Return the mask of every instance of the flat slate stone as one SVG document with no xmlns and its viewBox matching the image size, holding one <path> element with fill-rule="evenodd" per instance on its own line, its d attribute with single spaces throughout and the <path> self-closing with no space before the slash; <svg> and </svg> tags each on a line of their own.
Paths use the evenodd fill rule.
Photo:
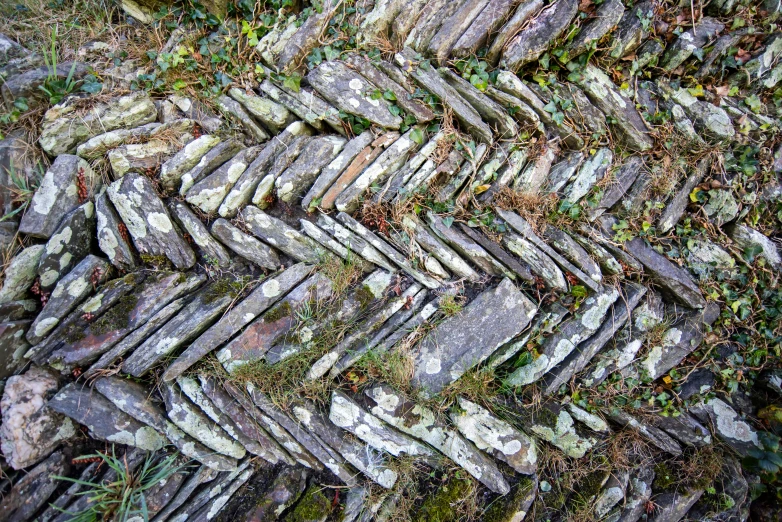
<svg viewBox="0 0 782 522">
<path fill-rule="evenodd" d="M 374 448 L 398 457 L 404 454 L 419 457 L 432 457 L 435 453 L 430 449 L 413 438 L 393 428 L 362 408 L 352 399 L 336 389 L 332 394 L 329 418 L 334 425 L 348 431 Z"/>
<path fill-rule="evenodd" d="M 241 479 L 249 471 L 255 470 L 250 465 L 250 459 L 244 459 L 243 461 L 234 466 L 230 469 L 218 474 L 213 478 L 210 476 L 205 477 L 204 482 L 213 482 L 215 484 L 200 488 L 196 494 L 183 499 L 182 504 L 179 508 L 175 510 L 173 516 L 169 516 L 168 520 L 175 522 L 183 522 L 186 520 L 194 520 L 197 515 L 201 513 L 203 508 L 210 508 L 212 502 L 216 502 L 221 496 L 231 489 L 232 484 L 238 479 Z M 193 489 L 197 489 L 197 483 Z"/>
<path fill-rule="evenodd" d="M 273 164 L 266 174 L 257 184 L 255 192 L 252 196 L 252 203 L 259 208 L 263 210 L 273 205 L 275 198 L 274 191 L 275 183 L 282 173 L 286 171 L 298 158 L 304 149 L 314 140 L 319 139 L 308 136 L 298 136 L 276 157 Z"/>
<path fill-rule="evenodd" d="M 571 59 L 585 52 L 595 45 L 618 24 L 624 12 L 624 6 L 621 0 L 608 0 L 597 7 L 593 13 L 593 17 L 587 20 L 581 27 L 578 33 L 568 47 L 568 54 Z"/>
<path fill-rule="evenodd" d="M 81 157 L 86 159 L 93 160 L 100 158 L 110 150 L 119 146 L 127 143 L 132 140 L 141 139 L 149 139 L 154 131 L 164 125 L 156 122 L 129 129 L 119 129 L 100 134 L 88 140 L 77 147 L 76 154 Z"/>
<path fill-rule="evenodd" d="M 324 136 L 314 138 L 308 142 L 294 162 L 283 172 L 275 180 L 278 198 L 282 201 L 289 204 L 298 203 L 298 199 L 310 188 L 322 170 L 339 154 L 346 142 L 345 138 L 332 136 Z"/>
<path fill-rule="evenodd" d="M 193 242 L 198 246 L 202 253 L 205 261 L 210 264 L 215 264 L 221 267 L 228 267 L 231 263 L 231 258 L 227 250 L 213 237 L 205 226 L 185 203 L 173 200 L 167 205 L 175 221 L 183 232 L 189 235 Z"/>
<path fill-rule="evenodd" d="M 547 287 L 560 292 L 568 292 L 568 284 L 563 272 L 558 267 L 552 259 L 529 240 L 513 232 L 508 232 L 502 236 L 502 244 L 509 251 L 520 258 L 524 263 L 530 267 L 532 273 L 540 277 Z"/>
<path fill-rule="evenodd" d="M 552 247 L 586 274 L 590 279 L 596 283 L 602 282 L 602 273 L 599 265 L 581 245 L 567 233 L 553 226 L 545 226 L 541 234 Z"/>
<path fill-rule="evenodd" d="M 167 442 L 154 429 L 139 422 L 120 410 L 100 394 L 93 392 L 79 384 L 72 383 L 61 389 L 48 403 L 50 408 L 69 417 L 88 428 L 91 437 L 99 440 L 132 446 L 148 451 L 156 451 L 162 448 Z"/>
<path fill-rule="evenodd" d="M 62 221 L 55 232 L 46 244 L 46 248 L 39 262 L 38 271 L 40 291 L 49 292 L 61 277 L 68 273 L 71 267 L 83 259 L 91 250 L 95 233 L 96 220 L 95 215 L 95 206 L 90 200 L 69 213 Z"/>
<path fill-rule="evenodd" d="M 704 491 L 699 489 L 691 490 L 687 489 L 673 492 L 665 492 L 655 496 L 654 500 L 656 507 L 654 514 L 649 519 L 650 522 L 677 522 L 686 516 L 688 512 L 692 507 L 703 495 Z"/>
<path fill-rule="evenodd" d="M 105 190 L 95 198 L 95 211 L 97 219 L 97 235 L 99 248 L 106 255 L 113 266 L 120 270 L 127 271 L 133 271 L 136 267 L 135 252 L 125 226 L 118 215 Z"/>
<path fill-rule="evenodd" d="M 359 256 L 365 260 L 381 267 L 390 272 L 397 272 L 396 267 L 378 250 L 365 240 L 327 215 L 328 214 L 318 213 L 317 225 L 327 232 L 346 247 L 352 253 Z"/>
<path fill-rule="evenodd" d="M 607 289 L 600 293 L 589 296 L 582 304 L 576 316 L 562 323 L 554 334 L 544 339 L 537 351 L 539 355 L 530 364 L 520 367 L 506 379 L 507 384 L 513 386 L 525 385 L 536 381 L 561 362 L 575 349 L 577 345 L 595 333 L 602 324 L 605 316 L 611 306 L 619 298 L 619 292 L 614 289 Z"/>
<path fill-rule="evenodd" d="M 143 143 L 133 143 L 120 146 L 109 151 L 107 155 L 114 179 L 117 179 L 131 172 L 144 174 L 155 173 L 160 165 L 180 150 L 181 144 L 173 140 L 153 138 Z"/>
<path fill-rule="evenodd" d="M 234 185 L 261 151 L 263 147 L 257 146 L 242 150 L 212 173 L 191 187 L 185 198 L 190 205 L 197 207 L 205 213 L 210 214 L 218 211 L 219 207 Z"/>
<path fill-rule="evenodd" d="M 413 382 L 426 396 L 432 396 L 437 394 L 471 368 L 491 355 L 497 348 L 517 335 L 525 328 L 537 311 L 537 307 L 506 278 L 495 289 L 483 292 L 464 308 L 461 313 L 447 319 L 425 338 L 417 349 L 415 357 L 415 371 Z"/>
<path fill-rule="evenodd" d="M 216 103 L 222 112 L 242 126 L 252 139 L 256 142 L 260 143 L 269 139 L 269 135 L 250 115 L 241 104 L 225 95 L 222 95 L 216 99 Z"/>
<path fill-rule="evenodd" d="M 277 102 L 284 106 L 302 120 L 319 131 L 326 131 L 329 127 L 344 135 L 345 132 L 338 117 L 338 111 L 319 98 L 317 98 L 312 95 L 308 96 L 313 103 L 309 104 L 300 100 L 301 96 L 297 97 L 292 92 L 284 90 L 280 88 L 267 79 L 260 83 L 259 87 L 261 91 Z"/>
<path fill-rule="evenodd" d="M 274 478 L 271 483 L 262 494 L 261 498 L 246 518 L 246 522 L 261 522 L 272 519 L 296 503 L 306 488 L 307 471 L 299 467 L 284 467 Z M 363 510 L 363 501 L 359 507 Z M 347 497 L 350 498 L 350 490 Z"/>
<path fill-rule="evenodd" d="M 511 270 L 523 280 L 531 283 L 535 282 L 535 278 L 527 267 L 518 262 L 514 257 L 509 254 L 496 243 L 492 241 L 478 231 L 472 229 L 464 224 L 459 224 L 459 227 L 462 232 L 481 246 L 492 255 L 500 262 Z"/>
<path fill-rule="evenodd" d="M 472 281 L 479 281 L 481 277 L 460 255 L 444 243 L 435 235 L 431 231 L 426 224 L 422 223 L 413 215 L 407 215 L 402 217 L 402 224 L 410 234 L 415 242 L 425 250 L 431 253 L 440 262 L 457 276 Z"/>
<path fill-rule="evenodd" d="M 161 183 L 166 189 L 173 190 L 178 189 L 183 175 L 193 169 L 210 150 L 220 143 L 221 139 L 217 136 L 203 135 L 187 144 L 178 152 L 172 157 L 162 164 L 160 170 L 160 179 Z"/>
<path fill-rule="evenodd" d="M 180 195 L 185 196 L 192 186 L 208 176 L 243 149 L 241 143 L 235 139 L 228 139 L 219 143 L 213 147 L 201 157 L 199 161 L 189 170 L 181 175 L 179 190 Z"/>
<path fill-rule="evenodd" d="M 64 216 L 95 195 L 101 185 L 101 177 L 95 173 L 86 161 L 76 156 L 62 154 L 56 158 L 45 174 L 29 205 L 19 225 L 19 232 L 35 237 L 47 239 L 54 233 Z"/>
<path fill-rule="evenodd" d="M 691 119 L 696 129 L 701 132 L 703 137 L 712 143 L 718 143 L 733 138 L 736 132 L 729 116 L 724 109 L 706 101 L 700 100 L 693 96 L 685 89 L 674 89 L 661 81 L 657 83 L 665 93 L 671 96 L 671 100 L 680 105 Z"/>
<path fill-rule="evenodd" d="M 30 346 L 25 337 L 25 333 L 28 329 L 32 322 L 31 320 L 23 320 L 9 321 L 0 322 L 0 379 L 5 379 L 21 370 L 25 363 L 24 356 Z"/>
<path fill-rule="evenodd" d="M 577 13 L 579 3 L 575 0 L 559 0 L 548 7 L 532 20 L 525 30 L 519 32 L 507 43 L 502 54 L 501 66 L 516 71 L 526 64 L 536 60 L 547 50 L 551 43 L 563 33 Z"/>
<path fill-rule="evenodd" d="M 25 296 L 35 280 L 38 264 L 45 250 L 45 245 L 32 245 L 25 248 L 10 260 L 9 265 L 5 268 L 3 285 L 0 291 L 0 303 L 9 303 Z"/>
<path fill-rule="evenodd" d="M 132 294 L 123 296 L 101 316 L 87 325 L 79 335 L 65 336 L 55 340 L 53 353 L 49 356 L 50 364 L 61 364 L 66 366 L 87 365 L 101 355 L 98 362 L 91 367 L 87 374 L 106 367 L 138 345 L 171 316 L 166 309 L 171 305 L 177 310 L 183 305 L 178 300 L 203 283 L 206 279 L 204 275 L 191 274 L 183 278 L 179 273 L 161 272 L 152 274 L 142 281 L 133 281 L 136 286 Z M 89 300 L 84 306 L 95 303 L 104 291 Z M 132 280 L 137 278 L 130 275 Z"/>
<path fill-rule="evenodd" d="M 223 218 L 219 218 L 212 224 L 211 231 L 212 235 L 225 245 L 233 252 L 253 263 L 268 270 L 273 270 L 279 268 L 281 264 L 279 257 L 274 249 L 242 231 Z"/>
<path fill-rule="evenodd" d="M 142 376 L 163 359 L 173 353 L 179 348 L 195 338 L 202 332 L 229 307 L 235 298 L 231 292 L 223 290 L 223 286 L 231 282 L 224 280 L 217 280 L 198 291 L 192 301 L 173 318 L 160 329 L 142 343 L 125 361 L 122 366 L 123 371 L 137 377 Z"/>
<path fill-rule="evenodd" d="M 144 256 L 165 256 L 181 271 L 192 267 L 196 261 L 194 252 L 176 230 L 163 203 L 158 197 L 150 180 L 143 175 L 130 173 L 110 185 L 107 191 L 109 197 L 133 240 L 135 246 L 144 260 Z"/>
<path fill-rule="evenodd" d="M 737 246 L 743 250 L 751 250 L 760 249 L 759 255 L 772 267 L 777 270 L 782 270 L 782 257 L 775 243 L 762 233 L 752 228 L 742 224 L 736 224 L 728 230 L 729 237 L 735 242 Z"/>
<path fill-rule="evenodd" d="M 675 417 L 671 416 L 665 417 L 659 414 L 656 414 L 644 419 L 657 428 L 662 430 L 681 443 L 693 447 L 704 447 L 712 444 L 711 432 L 690 414 L 686 412 L 681 412 L 681 414 Z"/>
<path fill-rule="evenodd" d="M 511 488 L 494 463 L 471 443 L 462 438 L 457 432 L 447 427 L 443 421 L 437 419 L 431 410 L 413 403 L 387 385 L 380 384 L 367 388 L 365 393 L 373 403 L 371 413 L 405 433 L 422 440 L 447 456 L 491 490 L 502 495 L 507 494 Z"/>
<path fill-rule="evenodd" d="M 505 267 L 482 247 L 468 236 L 459 231 L 456 227 L 448 226 L 440 216 L 430 212 L 427 215 L 427 220 L 432 231 L 438 237 L 489 275 L 494 276 L 505 276 L 511 279 L 515 279 L 515 274 Z"/>
<path fill-rule="evenodd" d="M 196 512 L 188 516 L 187 520 L 194 522 L 207 522 L 217 518 L 221 511 L 236 493 L 241 488 L 246 484 L 256 471 L 255 468 L 249 465 L 249 460 L 246 460 L 247 468 L 242 470 L 240 474 L 215 496 L 210 502 L 203 506 Z"/>
<path fill-rule="evenodd" d="M 682 185 L 674 196 L 668 203 L 665 208 L 658 221 L 658 227 L 661 232 L 665 233 L 673 229 L 684 214 L 686 207 L 690 202 L 689 196 L 692 191 L 702 180 L 708 172 L 711 166 L 711 159 L 707 157 L 698 162 L 697 166 L 687 177 Z"/>
<path fill-rule="evenodd" d="M 61 482 L 55 477 L 66 475 L 70 467 L 67 460 L 61 451 L 53 454 L 32 469 L 19 480 L 14 483 L 11 490 L 0 504 L 0 509 L 4 514 L 4 518 L 10 522 L 21 522 L 32 519 L 35 514 L 46 502 L 59 486 Z"/>
<path fill-rule="evenodd" d="M 516 7 L 511 17 L 506 21 L 504 16 L 502 20 L 503 24 L 496 33 L 492 32 L 493 41 L 489 44 L 486 56 L 486 61 L 492 65 L 497 65 L 501 55 L 508 41 L 518 34 L 519 30 L 523 27 L 527 20 L 540 11 L 544 4 L 543 0 L 521 0 Z M 492 8 L 495 3 L 493 2 L 489 4 L 488 8 Z M 457 48 L 454 52 L 458 52 Z"/>
<path fill-rule="evenodd" d="M 93 285 L 103 283 L 107 278 L 110 266 L 105 260 L 92 255 L 88 255 L 62 279 L 58 283 L 52 292 L 46 305 L 36 318 L 28 331 L 26 338 L 32 344 L 36 344 L 58 325 L 63 318 L 76 307 L 94 291 Z"/>
<path fill-rule="evenodd" d="M 54 156 L 74 152 L 77 146 L 96 135 L 121 128 L 131 128 L 153 122 L 157 119 L 157 109 L 146 92 L 138 92 L 109 100 L 84 111 L 76 107 L 76 98 L 50 108 L 44 116 L 39 144 L 47 154 Z"/>
<path fill-rule="evenodd" d="M 322 4 L 320 10 L 312 13 L 293 35 L 283 49 L 278 58 L 276 64 L 278 70 L 294 71 L 302 67 L 304 58 L 318 45 L 319 40 L 331 18 L 342 3 L 340 0 L 325 0 Z"/>
<path fill-rule="evenodd" d="M 402 123 L 401 117 L 393 115 L 390 111 L 388 102 L 384 98 L 374 99 L 373 94 L 376 87 L 365 79 L 362 75 L 348 67 L 345 63 L 338 61 L 325 61 L 307 73 L 307 80 L 325 99 L 344 112 L 358 116 L 382 127 L 398 131 Z"/>
<path fill-rule="evenodd" d="M 425 52 L 429 43 L 445 20 L 451 16 L 464 4 L 464 0 L 453 1 L 443 0 L 434 0 L 427 3 L 421 10 L 417 20 L 404 41 L 404 45 L 408 46 L 421 53 Z M 405 8 L 400 12 L 406 12 Z"/>
<path fill-rule="evenodd" d="M 444 64 L 450 56 L 453 48 L 466 31 L 472 26 L 473 22 L 483 11 L 486 6 L 490 3 L 489 0 L 468 0 L 458 3 L 461 5 L 451 14 L 446 18 L 440 20 L 441 24 L 438 30 L 430 40 L 426 49 L 428 54 L 432 55 L 437 63 Z"/>
<path fill-rule="evenodd" d="M 666 50 L 660 62 L 661 68 L 668 72 L 672 71 L 685 62 L 696 50 L 704 48 L 717 33 L 721 32 L 724 28 L 724 24 L 713 18 L 707 17 L 703 17 L 690 29 L 680 34 L 676 41 L 667 46 Z"/>
<path fill-rule="evenodd" d="M 304 140 L 304 137 L 311 135 L 312 129 L 302 122 L 293 122 L 279 134 L 271 139 L 261 150 L 255 159 L 240 176 L 218 209 L 218 213 L 223 217 L 234 217 L 241 208 L 249 203 L 264 176 L 270 174 L 277 169 L 284 168 L 281 164 L 291 156 L 289 149 L 293 148 L 298 149 L 297 143 Z"/>
<path fill-rule="evenodd" d="M 490 44 L 489 38 L 493 38 L 503 24 L 510 16 L 517 2 L 513 0 L 500 0 L 487 2 L 484 7 L 471 23 L 464 27 L 462 34 L 458 38 L 450 51 L 450 55 L 457 58 L 465 58 L 475 55 L 480 48 Z"/>
<path fill-rule="evenodd" d="M 253 235 L 299 261 L 316 264 L 320 261 L 319 251 L 320 247 L 314 241 L 292 228 L 280 220 L 267 214 L 258 208 L 251 206 L 247 206 L 241 211 L 240 215 Z"/>
<path fill-rule="evenodd" d="M 450 417 L 456 427 L 463 436 L 474 443 L 477 448 L 487 452 L 496 458 L 505 462 L 518 472 L 524 474 L 534 474 L 537 468 L 537 452 L 534 440 L 508 423 L 498 418 L 481 406 L 462 397 L 458 397 L 458 408 L 450 413 Z"/>
<path fill-rule="evenodd" d="M 519 132 L 519 128 L 513 117 L 498 103 L 472 85 L 472 84 L 446 67 L 438 69 L 438 73 L 475 109 L 484 120 L 497 130 L 498 137 L 510 138 L 517 136 Z"/>
<path fill-rule="evenodd" d="M 170 381 L 176 379 L 199 360 L 228 340 L 301 282 L 313 269 L 305 264 L 298 264 L 264 281 L 247 296 L 222 316 L 218 322 L 213 325 L 195 340 L 167 369 L 163 376 L 163 380 Z"/>
<path fill-rule="evenodd" d="M 580 426 L 576 424 L 573 418 L 564 407 L 551 403 L 545 403 L 531 416 L 527 423 L 527 429 L 539 438 L 548 442 L 560 449 L 569 457 L 577 459 L 583 458 L 597 443 L 597 439 L 589 434 Z"/>
<path fill-rule="evenodd" d="M 244 108 L 264 126 L 273 133 L 280 133 L 285 127 L 293 122 L 295 118 L 285 107 L 267 98 L 259 96 L 253 93 L 249 93 L 242 89 L 236 88 L 229 89 L 229 94 L 233 99 L 242 104 Z"/>
</svg>

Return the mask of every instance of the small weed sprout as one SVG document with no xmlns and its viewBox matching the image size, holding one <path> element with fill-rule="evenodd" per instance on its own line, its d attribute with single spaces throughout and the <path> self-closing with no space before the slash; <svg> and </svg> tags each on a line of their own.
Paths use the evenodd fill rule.
<svg viewBox="0 0 782 522">
<path fill-rule="evenodd" d="M 440 303 L 440 309 L 446 317 L 451 317 L 458 314 L 462 311 L 464 307 L 463 298 L 449 294 L 449 295 L 444 296 Z"/>
</svg>

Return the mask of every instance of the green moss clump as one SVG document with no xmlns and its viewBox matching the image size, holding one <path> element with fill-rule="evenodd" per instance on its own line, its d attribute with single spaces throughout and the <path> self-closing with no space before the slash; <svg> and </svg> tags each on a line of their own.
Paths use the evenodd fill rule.
<svg viewBox="0 0 782 522">
<path fill-rule="evenodd" d="M 138 302 L 138 297 L 134 294 L 128 294 L 124 296 L 112 307 L 97 320 L 91 324 L 91 333 L 98 336 L 128 327 L 130 320 L 130 316 Z"/>
<path fill-rule="evenodd" d="M 331 510 L 331 503 L 318 487 L 310 486 L 301 499 L 295 506 L 293 510 L 285 519 L 286 522 L 309 522 L 318 521 L 327 516 Z"/>
<path fill-rule="evenodd" d="M 510 522 L 514 518 L 525 503 L 530 495 L 534 486 L 534 481 L 528 477 L 523 477 L 517 485 L 513 487 L 510 493 L 504 497 L 500 497 L 493 501 L 490 506 L 483 514 L 482 518 L 483 522 Z"/>
<path fill-rule="evenodd" d="M 454 478 L 425 500 L 417 514 L 413 519 L 414 522 L 453 522 L 460 519 L 460 514 L 457 506 L 466 499 L 470 495 L 472 488 L 472 483 L 468 480 Z"/>
<path fill-rule="evenodd" d="M 285 317 L 291 316 L 292 310 L 290 305 L 287 301 L 284 302 L 265 314 L 263 317 L 264 322 L 274 322 L 279 320 Z"/>
<path fill-rule="evenodd" d="M 374 301 L 375 297 L 374 295 L 367 285 L 362 285 L 355 290 L 355 296 L 360 305 L 361 309 L 366 309 Z"/>
<path fill-rule="evenodd" d="M 673 485 L 677 483 L 677 476 L 666 462 L 661 462 L 656 464 L 654 469 L 655 473 L 655 478 L 653 484 L 655 490 L 664 490 L 669 488 Z"/>
<path fill-rule="evenodd" d="M 552 429 L 556 427 L 558 420 L 558 415 L 552 411 L 547 407 L 542 407 L 534 414 L 533 419 L 534 424 L 540 424 L 544 426 L 552 428 Z"/>
<path fill-rule="evenodd" d="M 171 268 L 171 263 L 166 256 L 162 255 L 141 254 L 140 256 L 142 263 L 153 266 L 157 268 Z"/>
<path fill-rule="evenodd" d="M 213 282 L 205 292 L 203 298 L 203 302 L 207 304 L 211 303 L 225 296 L 230 296 L 232 299 L 238 296 L 244 287 L 244 283 L 242 279 L 231 280 L 227 278 L 223 278 Z"/>
</svg>

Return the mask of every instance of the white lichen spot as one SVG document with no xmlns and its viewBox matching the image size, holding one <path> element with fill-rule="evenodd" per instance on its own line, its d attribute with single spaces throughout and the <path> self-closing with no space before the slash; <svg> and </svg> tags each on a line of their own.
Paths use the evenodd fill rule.
<svg viewBox="0 0 782 522">
<path fill-rule="evenodd" d="M 167 214 L 154 212 L 149 214 L 148 221 L 151 227 L 158 230 L 163 233 L 166 234 L 172 230 L 173 226 Z"/>
</svg>

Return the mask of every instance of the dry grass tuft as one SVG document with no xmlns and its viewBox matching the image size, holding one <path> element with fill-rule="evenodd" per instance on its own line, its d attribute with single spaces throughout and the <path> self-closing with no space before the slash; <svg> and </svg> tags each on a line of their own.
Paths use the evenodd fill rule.
<svg viewBox="0 0 782 522">
<path fill-rule="evenodd" d="M 556 207 L 558 200 L 557 194 L 546 194 L 516 191 L 509 187 L 504 187 L 494 196 L 494 204 L 499 208 L 515 212 L 528 221 L 536 232 L 543 228 L 548 218 L 556 211 Z"/>
</svg>

